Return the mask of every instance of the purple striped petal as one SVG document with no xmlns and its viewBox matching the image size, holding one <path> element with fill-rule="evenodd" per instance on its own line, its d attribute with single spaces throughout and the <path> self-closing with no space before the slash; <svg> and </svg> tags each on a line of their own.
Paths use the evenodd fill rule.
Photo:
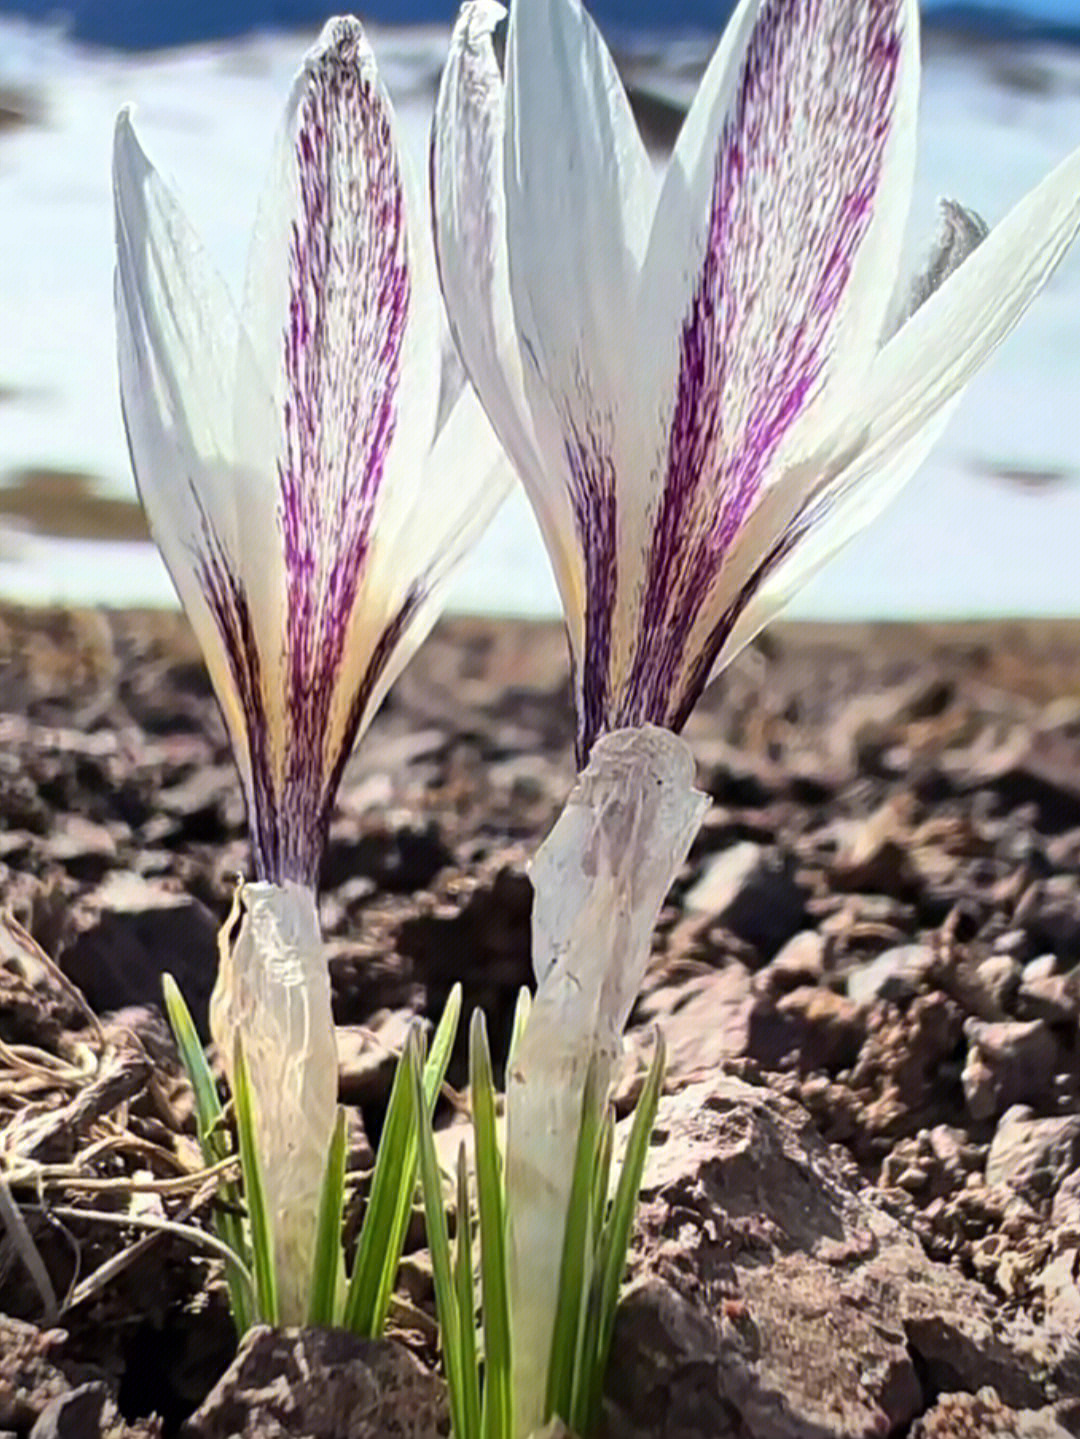
<svg viewBox="0 0 1080 1439">
<path fill-rule="evenodd" d="M 275 822 L 275 850 L 265 857 L 268 878 L 314 883 L 333 795 L 378 671 L 417 598 L 408 599 L 377 641 L 366 669 L 346 676 L 356 607 L 371 549 L 374 522 L 397 421 L 404 344 L 411 294 L 405 196 L 389 111 L 358 25 L 334 21 L 308 69 L 295 127 L 296 209 L 290 235 L 288 312 L 284 332 L 283 446 L 279 462 L 280 507 L 287 589 L 285 649 L 285 755 Z"/>
<path fill-rule="evenodd" d="M 878 339 L 859 332 L 850 283 L 879 206 L 899 88 L 905 21 L 904 0 L 765 0 L 751 29 L 716 145 L 703 258 L 681 326 L 667 443 L 641 594 L 636 649 L 608 721 L 609 727 L 645 723 L 675 724 L 691 707 L 716 655 L 690 653 L 718 591 L 724 563 L 785 442 L 826 392 L 853 345 L 862 353 Z"/>
<path fill-rule="evenodd" d="M 573 436 L 566 445 L 571 505 L 578 537 L 585 560 L 585 599 L 584 656 L 579 665 L 575 659 L 574 685 L 578 717 L 578 761 L 583 767 L 593 738 L 604 726 L 610 703 L 610 678 L 613 622 L 615 611 L 618 575 L 616 523 L 617 515 L 614 465 L 597 432 Z"/>
</svg>

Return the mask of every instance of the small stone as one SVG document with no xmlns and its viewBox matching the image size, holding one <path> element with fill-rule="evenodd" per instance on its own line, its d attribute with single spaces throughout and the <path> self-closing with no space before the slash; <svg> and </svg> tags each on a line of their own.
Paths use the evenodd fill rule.
<svg viewBox="0 0 1080 1439">
<path fill-rule="evenodd" d="M 440 1439 L 448 1432 L 444 1387 L 407 1350 L 390 1340 L 365 1340 L 337 1330 L 273 1330 L 261 1326 L 247 1332 L 230 1367 L 199 1408 L 181 1427 L 182 1439 L 282 1439 L 302 1435 L 312 1439 Z"/>
<path fill-rule="evenodd" d="M 908 831 L 903 804 L 888 802 L 864 820 L 854 831 L 833 865 L 833 878 L 836 888 L 855 891 L 872 891 L 900 898 L 907 896 L 917 881 L 917 875 L 908 844 Z"/>
<path fill-rule="evenodd" d="M 964 1030 L 968 1040 L 968 1056 L 961 1078 L 968 1109 L 974 1119 L 983 1120 L 1002 1113 L 1012 1105 L 1043 1098 L 1052 1086 L 1059 1057 L 1058 1044 L 1043 1020 L 986 1022 L 972 1018 L 965 1021 Z"/>
<path fill-rule="evenodd" d="M 722 926 L 755 947 L 764 960 L 771 959 L 789 939 L 805 926 L 807 916 L 804 891 L 795 880 L 790 860 L 771 853 L 763 847 L 750 841 L 742 841 L 709 860 L 703 874 L 686 894 L 684 903 L 687 912 L 711 915 Z"/>
<path fill-rule="evenodd" d="M 1027 1106 L 1017 1105 L 1009 1109 L 999 1121 L 987 1158 L 986 1179 L 990 1186 L 1008 1184 L 1032 1203 L 1053 1195 L 1064 1179 L 1080 1165 L 1080 1114 L 1037 1119 Z"/>
<path fill-rule="evenodd" d="M 1038 1410 L 1017 1410 L 1003 1403 L 994 1389 L 984 1388 L 978 1394 L 960 1393 L 940 1396 L 930 1411 L 921 1417 L 910 1431 L 911 1439 L 1070 1439 L 1069 1431 L 1059 1423 L 1052 1408 L 1048 1406 Z"/>
<path fill-rule="evenodd" d="M 781 997 L 774 1005 L 763 997 L 751 1011 L 747 1053 L 768 1068 L 782 1068 L 793 1062 L 804 1072 L 820 1070 L 835 1073 L 854 1064 L 866 1033 L 866 1021 L 860 1007 L 847 997 L 819 987 L 803 987 Z"/>
<path fill-rule="evenodd" d="M 1031 960 L 1023 966 L 1022 981 L 1025 984 L 1037 983 L 1056 974 L 1058 966 L 1056 956 L 1052 954 L 1043 954 Z"/>
<path fill-rule="evenodd" d="M 1052 974 L 1030 980 L 1025 979 L 1020 988 L 1016 1007 L 1018 1016 L 1025 1019 L 1042 1019 L 1052 1024 L 1068 1024 L 1076 1020 L 1080 996 L 1073 975 Z"/>
<path fill-rule="evenodd" d="M 902 1004 L 909 1002 L 922 988 L 933 962 L 933 951 L 928 945 L 901 945 L 887 950 L 872 960 L 851 971 L 846 980 L 846 989 L 849 998 L 858 1004 L 869 1004 L 879 1000 Z"/>
<path fill-rule="evenodd" d="M 827 943 L 825 937 L 816 931 L 807 930 L 794 935 L 759 974 L 757 984 L 761 990 L 777 997 L 801 986 L 814 984 L 824 978 Z"/>
<path fill-rule="evenodd" d="M 984 1020 L 1005 1018 L 1009 1012 L 1020 983 L 1021 968 L 1017 960 L 1007 953 L 998 952 L 980 962 L 975 968 L 973 976 L 975 993 L 969 997 L 972 1002 L 972 1007 Z M 982 1002 L 978 1004 L 976 996 L 981 997 Z"/>
</svg>

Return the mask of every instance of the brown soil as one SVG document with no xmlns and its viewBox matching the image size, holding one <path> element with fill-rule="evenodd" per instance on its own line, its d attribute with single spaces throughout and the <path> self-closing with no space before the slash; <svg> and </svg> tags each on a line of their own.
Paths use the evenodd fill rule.
<svg viewBox="0 0 1080 1439">
<path fill-rule="evenodd" d="M 843 1212 L 882 1214 L 930 1265 L 942 1265 L 1003 1324 L 1080 1334 L 1080 1052 L 1080 623 L 946 627 L 777 627 L 708 695 L 687 732 L 713 806 L 659 925 L 653 966 L 631 1027 L 618 1104 L 630 1106 L 653 1024 L 667 1032 L 673 1093 L 726 1068 L 730 1081 L 762 1087 L 785 1134 L 813 1134 L 851 1192 Z M 48 1279 L 35 1281 L 0 1228 L 0 1430 L 26 1436 L 56 1404 L 91 1406 L 100 1433 L 174 1433 L 218 1381 L 234 1350 L 215 1261 L 186 1242 L 82 1215 L 165 1216 L 205 1227 L 211 1197 L 197 1181 L 189 1098 L 157 1008 L 161 972 L 172 970 L 202 1020 L 214 971 L 214 936 L 248 852 L 237 784 L 200 659 L 184 623 L 170 615 L 7 611 L 0 616 L 0 900 L 15 919 L 0 935 L 0 1161 Z M 342 1093 L 373 1139 L 382 1120 L 393 1050 L 408 1015 L 436 1016 L 457 978 L 503 1049 L 516 990 L 529 979 L 529 855 L 554 820 L 572 782 L 571 719 L 562 636 L 555 626 L 462 620 L 443 625 L 402 680 L 347 770 L 324 866 L 322 906 L 342 1035 Z M 903 1403 L 882 1404 L 850 1429 L 792 1419 L 745 1398 L 748 1368 L 719 1402 L 739 1439 L 781 1434 L 996 1434 L 1003 1406 L 1017 1404 L 1071 1430 L 1062 1403 L 1080 1400 L 1077 1357 L 1058 1356 L 1038 1383 L 1009 1390 L 1001 1360 L 933 1364 L 917 1335 L 938 1331 L 923 1314 L 888 1361 L 907 1364 Z M 757 1241 L 733 1304 L 766 1303 L 772 1251 Z M 826 1327 L 803 1368 L 826 1388 L 837 1337 Z M 665 1215 L 648 1205 L 634 1274 L 647 1270 Z M 405 1288 L 422 1312 L 431 1304 L 421 1255 L 411 1258 Z M 687 1433 L 661 1421 L 640 1433 Z M 430 1325 L 413 1346 L 430 1358 Z M 357 1124 L 356 1162 L 368 1154 Z"/>
</svg>

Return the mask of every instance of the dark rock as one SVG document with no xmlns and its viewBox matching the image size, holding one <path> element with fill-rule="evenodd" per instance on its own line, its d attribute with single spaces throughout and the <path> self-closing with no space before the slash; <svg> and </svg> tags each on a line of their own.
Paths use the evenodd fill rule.
<svg viewBox="0 0 1080 1439">
<path fill-rule="evenodd" d="M 1066 1176 L 1080 1168 L 1080 1114 L 1036 1119 L 1029 1108 L 1019 1105 L 1011 1108 L 1002 1116 L 990 1146 L 986 1167 L 986 1181 L 990 1185 L 1008 1184 L 1033 1203 L 1055 1195 Z"/>
<path fill-rule="evenodd" d="M 225 813 L 226 800 L 235 792 L 238 783 L 235 768 L 231 765 L 199 765 L 184 780 L 160 790 L 155 807 L 157 814 L 171 819 L 170 836 L 191 843 L 220 843 L 226 836 Z"/>
<path fill-rule="evenodd" d="M 50 1401 L 31 1429 L 29 1439 L 144 1439 L 154 1439 L 161 1434 L 161 1423 L 156 1420 L 141 1421 L 132 1426 L 120 1419 L 107 1387 L 103 1382 L 92 1382 L 81 1385 Z"/>
<path fill-rule="evenodd" d="M 818 1070 L 833 1073 L 854 1064 L 866 1033 L 865 1016 L 853 1001 L 824 988 L 802 987 L 784 995 L 775 1003 L 764 997 L 758 999 L 751 1010 L 747 1054 L 768 1068 L 796 1067 L 804 1072 Z"/>
<path fill-rule="evenodd" d="M 98 1013 L 130 1006 L 160 1003 L 162 973 L 174 975 L 200 1029 L 204 1034 L 209 998 L 217 966 L 217 919 L 200 901 L 155 884 L 136 875 L 118 872 L 92 893 L 76 903 L 66 917 L 64 942 L 58 957 L 65 972 L 82 990 Z"/>
<path fill-rule="evenodd" d="M 453 863 L 453 856 L 435 823 L 420 824 L 408 823 L 357 835 L 349 833 L 351 826 L 340 821 L 332 829 L 321 869 L 321 885 L 330 890 L 350 879 L 364 877 L 373 880 L 382 890 L 393 893 L 410 893 L 428 888 L 441 870 Z"/>
<path fill-rule="evenodd" d="M 1022 925 L 1038 948 L 1052 951 L 1059 958 L 1073 964 L 1080 955 L 1080 881 L 1072 873 L 1051 876 L 1032 885 L 1017 907 L 1016 922 Z"/>
<path fill-rule="evenodd" d="M 390 1340 L 363 1340 L 338 1330 L 276 1330 L 259 1327 L 245 1335 L 233 1364 L 181 1430 L 184 1439 L 338 1439 L 443 1439 L 450 1432 L 443 1386 L 407 1351 Z"/>
<path fill-rule="evenodd" d="M 1000 1114 L 1014 1104 L 1037 1101 L 1051 1092 L 1059 1056 L 1059 1046 L 1043 1020 L 987 1022 L 969 1018 L 963 1028 L 968 1040 L 968 1055 L 961 1079 L 969 1111 L 975 1120 L 984 1120 Z"/>
<path fill-rule="evenodd" d="M 92 883 L 100 881 L 116 862 L 117 846 L 115 837 L 105 826 L 77 815 L 65 815 L 51 832 L 48 841 L 49 857 L 60 864 L 73 878 Z"/>
<path fill-rule="evenodd" d="M 868 1196 L 852 1167 L 839 1162 L 799 1106 L 762 1088 L 720 1076 L 662 1101 L 634 1236 L 630 1286 L 620 1307 L 607 1395 L 608 1431 L 611 1435 L 750 1436 L 754 1439 L 859 1439 L 901 1431 L 921 1412 L 923 1381 L 975 1389 L 991 1383 L 1007 1403 L 1029 1408 L 1046 1404 L 1056 1387 L 1070 1393 L 1080 1380 L 1080 1364 L 1070 1331 L 1038 1330 L 1022 1318 L 1007 1318 L 983 1287 L 928 1259 L 913 1234 Z"/>
<path fill-rule="evenodd" d="M 684 902 L 687 911 L 710 915 L 718 923 L 755 948 L 764 960 L 772 959 L 782 945 L 807 925 L 806 894 L 795 879 L 790 859 L 773 854 L 751 841 L 742 841 L 709 860 L 704 872 L 687 893 Z"/>
<path fill-rule="evenodd" d="M 969 783 L 980 788 L 992 789 L 1006 808 L 1032 806 L 1038 826 L 1046 833 L 1059 833 L 1080 825 L 1080 766 L 1077 762 L 1076 745 L 1052 735 L 1032 733 L 1024 728 L 970 770 Z"/>
</svg>

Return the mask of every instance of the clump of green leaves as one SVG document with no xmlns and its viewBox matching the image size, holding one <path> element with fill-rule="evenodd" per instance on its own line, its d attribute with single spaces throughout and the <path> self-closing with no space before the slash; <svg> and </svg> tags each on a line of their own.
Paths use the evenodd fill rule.
<svg viewBox="0 0 1080 1439">
<path fill-rule="evenodd" d="M 464 1144 L 459 1151 L 456 1176 L 457 1226 L 452 1245 L 429 1108 L 422 1103 L 426 1078 L 418 1048 L 409 1054 L 415 1111 L 420 1117 L 420 1170 L 454 1439 L 513 1439 L 513 1358 L 508 1296 L 506 1200 L 491 1061 L 483 1015 L 477 1011 L 471 1022 L 469 1068 L 474 1147 L 479 1286 L 474 1273 L 470 1184 Z M 577 1435 L 588 1436 L 598 1422 L 618 1300 L 649 1141 L 662 1087 L 665 1059 L 662 1041 L 658 1040 L 613 1191 L 614 1113 L 591 1065 L 586 1079 L 572 1186 L 561 1257 L 558 1308 L 548 1368 L 546 1420 L 562 1420 Z M 520 1007 L 514 1035 L 520 1034 L 526 1012 Z"/>
<path fill-rule="evenodd" d="M 412 1030 L 396 1070 L 351 1273 L 347 1272 L 342 1236 L 346 1183 L 347 1140 L 344 1111 L 339 1110 L 326 1163 L 317 1214 L 317 1238 L 309 1292 L 308 1321 L 314 1325 L 344 1328 L 363 1337 L 378 1337 L 385 1327 L 416 1190 L 421 1133 L 429 1131 L 435 1102 L 443 1082 L 460 1019 L 461 989 L 454 987 L 427 1054 L 419 1025 Z M 167 1014 L 194 1093 L 197 1135 L 206 1165 L 218 1165 L 238 1151 L 241 1178 L 222 1183 L 214 1216 L 215 1231 L 236 1258 L 226 1272 L 230 1307 L 239 1335 L 256 1323 L 276 1324 L 279 1318 L 270 1211 L 256 1147 L 252 1097 L 241 1041 L 234 1056 L 236 1152 L 217 1087 L 189 1011 L 171 975 L 162 981 Z M 426 1125 L 417 1125 L 417 1105 Z"/>
</svg>

